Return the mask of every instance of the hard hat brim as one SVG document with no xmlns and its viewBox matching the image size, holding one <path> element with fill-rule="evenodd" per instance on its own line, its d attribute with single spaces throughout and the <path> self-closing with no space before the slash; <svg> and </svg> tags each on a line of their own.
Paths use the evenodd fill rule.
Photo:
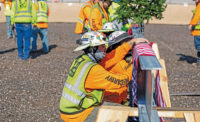
<svg viewBox="0 0 200 122">
<path fill-rule="evenodd" d="M 87 44 L 78 46 L 75 50 L 74 48 L 74 51 L 80 51 L 84 49 L 86 49 L 86 48 L 91 46 L 92 47 L 106 44 L 109 42 L 103 41 L 101 43 L 90 45 L 92 44 Z"/>
<path fill-rule="evenodd" d="M 107 30 L 101 29 L 103 30 L 99 30 L 97 31 L 106 33 L 107 31 L 107 33 L 110 32 L 114 32 L 116 30 L 112 29 L 105 29 Z"/>
<path fill-rule="evenodd" d="M 85 49 L 91 45 L 87 44 L 85 45 L 81 45 L 74 49 L 74 51 L 79 51 Z"/>
<path fill-rule="evenodd" d="M 109 42 L 109 47 L 123 41 L 124 40 L 130 38 L 130 39 L 135 37 L 132 35 L 127 34 L 129 33 L 125 33 L 119 36 L 114 39 L 112 40 L 114 41 Z"/>
</svg>

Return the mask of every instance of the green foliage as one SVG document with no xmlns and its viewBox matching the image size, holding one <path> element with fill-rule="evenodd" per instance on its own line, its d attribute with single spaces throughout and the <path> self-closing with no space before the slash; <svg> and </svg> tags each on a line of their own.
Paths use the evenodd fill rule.
<svg viewBox="0 0 200 122">
<path fill-rule="evenodd" d="M 116 16 L 115 20 L 119 20 L 121 22 L 127 22 L 129 19 L 136 23 L 141 23 L 145 20 L 147 20 L 147 24 L 151 18 L 154 17 L 157 19 L 162 19 L 163 17 L 162 12 L 164 12 L 167 6 L 166 3 L 165 5 L 166 0 L 120 0 L 119 2 L 120 6 L 117 8 L 116 13 L 117 16 Z"/>
</svg>

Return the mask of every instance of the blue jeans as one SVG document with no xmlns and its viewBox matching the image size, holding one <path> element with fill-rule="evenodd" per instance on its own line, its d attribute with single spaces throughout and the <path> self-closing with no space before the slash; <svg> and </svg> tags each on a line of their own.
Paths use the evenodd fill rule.
<svg viewBox="0 0 200 122">
<path fill-rule="evenodd" d="M 13 31 L 11 29 L 11 17 L 10 16 L 6 16 L 6 20 L 7 32 L 8 37 L 12 37 L 13 35 Z"/>
<path fill-rule="evenodd" d="M 44 52 L 48 52 L 49 51 L 48 38 L 48 29 L 46 28 L 36 28 L 38 29 L 33 29 L 32 36 L 32 50 L 37 50 L 37 40 L 38 34 L 39 34 L 42 41 L 43 46 L 42 51 Z"/>
<path fill-rule="evenodd" d="M 18 57 L 24 60 L 25 60 L 29 59 L 30 55 L 29 56 L 30 50 L 30 41 L 32 29 L 32 25 L 29 23 L 16 23 L 15 26 L 16 24 L 17 39 L 18 55 Z"/>
<path fill-rule="evenodd" d="M 197 51 L 200 52 L 200 36 L 194 36 L 194 45 Z"/>
</svg>

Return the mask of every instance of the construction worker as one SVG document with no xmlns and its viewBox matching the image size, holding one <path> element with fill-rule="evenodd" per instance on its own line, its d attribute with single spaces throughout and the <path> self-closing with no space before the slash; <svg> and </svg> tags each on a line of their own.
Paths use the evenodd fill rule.
<svg viewBox="0 0 200 122">
<path fill-rule="evenodd" d="M 126 68 L 122 67 L 118 67 L 121 73 L 115 73 L 107 71 L 105 68 L 98 64 L 104 58 L 106 54 L 106 49 L 105 45 L 107 42 L 103 39 L 105 38 L 101 33 L 92 31 L 93 32 L 88 32 L 83 35 L 81 39 L 83 43 L 73 51 L 78 51 L 83 50 L 85 53 L 77 57 L 72 64 L 70 68 L 67 80 L 66 80 L 60 102 L 60 106 L 61 118 L 66 122 L 83 122 L 93 110 L 95 106 L 99 105 L 103 102 L 103 98 L 104 90 L 122 89 L 127 86 L 128 83 L 131 78 L 132 74 L 132 66 Z M 136 43 L 143 41 L 144 40 L 134 39 L 129 42 L 129 46 L 131 47 Z"/>
<path fill-rule="evenodd" d="M 4 15 L 6 16 L 6 20 L 7 32 L 8 39 L 14 38 L 13 37 L 13 32 L 11 26 L 11 14 L 12 0 L 1 0 L 2 3 L 4 3 Z"/>
<path fill-rule="evenodd" d="M 48 35 L 48 22 L 49 10 L 48 5 L 46 0 L 38 0 L 36 4 L 35 2 L 35 6 L 37 18 L 37 26 L 35 26 L 33 27 L 32 38 L 32 50 L 30 51 L 37 51 L 37 39 L 39 33 L 40 36 L 42 41 L 43 47 L 42 49 L 43 53 L 47 53 L 49 52 Z"/>
<path fill-rule="evenodd" d="M 85 2 L 81 8 L 78 19 L 77 24 L 76 22 L 75 33 L 78 34 L 84 33 L 90 31 L 91 31 L 91 29 L 89 25 L 89 18 L 92 6 L 98 2 L 100 0 L 90 0 L 87 2 Z"/>
<path fill-rule="evenodd" d="M 100 65 L 104 67 L 105 69 L 114 73 L 120 73 L 124 72 L 118 69 L 121 69 L 118 67 L 123 67 L 125 68 L 132 65 L 131 62 L 132 56 L 130 52 L 132 52 L 131 49 L 132 49 L 130 45 L 129 47 L 129 43 L 128 41 L 132 39 L 132 36 L 131 36 L 127 33 L 123 31 L 116 31 L 112 33 L 111 33 L 108 38 L 109 47 L 107 49 L 107 53 L 105 58 L 101 60 Z M 104 93 L 104 100 L 110 102 L 119 103 L 124 104 L 127 100 L 127 96 L 128 92 L 127 91 L 127 87 L 124 87 L 120 89 L 110 90 L 105 90 Z"/>
<path fill-rule="evenodd" d="M 110 1 L 108 0 L 100 0 L 99 2 L 94 5 L 91 9 L 91 11 L 89 19 L 89 24 L 91 28 L 92 31 L 96 31 L 102 29 L 103 25 L 107 22 L 109 22 L 108 13 L 107 15 L 107 10 L 110 4 Z"/>
<path fill-rule="evenodd" d="M 104 24 L 102 29 L 97 31 L 99 32 L 103 32 L 106 36 L 107 38 L 112 32 L 116 31 L 120 30 L 119 29 L 116 24 L 115 24 L 111 22 L 108 22 Z"/>
<path fill-rule="evenodd" d="M 108 9 L 109 17 L 109 21 L 110 21 L 116 25 L 117 25 L 117 26 L 121 31 L 122 26 L 122 22 L 118 21 L 119 20 L 114 20 L 117 15 L 116 16 L 116 12 L 117 8 L 121 5 L 119 5 L 119 0 L 111 0 L 111 4 Z"/>
<path fill-rule="evenodd" d="M 195 0 L 196 5 L 196 9 L 194 10 L 194 14 L 190 22 L 189 26 L 189 30 L 191 30 L 191 35 L 195 36 L 194 37 L 194 44 L 197 51 L 197 65 L 200 66 L 200 0 Z"/>
<path fill-rule="evenodd" d="M 11 24 L 13 26 L 15 23 L 15 26 L 17 34 L 17 41 L 18 53 L 18 57 L 23 60 L 28 60 L 30 57 L 29 52 L 30 54 L 30 40 L 32 28 L 32 24 L 36 25 L 36 14 L 34 5 L 32 1 L 33 0 L 14 0 L 12 6 Z"/>
</svg>

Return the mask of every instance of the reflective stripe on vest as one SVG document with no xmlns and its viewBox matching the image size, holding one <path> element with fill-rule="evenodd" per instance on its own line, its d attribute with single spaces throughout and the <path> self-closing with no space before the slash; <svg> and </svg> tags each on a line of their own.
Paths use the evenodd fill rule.
<svg viewBox="0 0 200 122">
<path fill-rule="evenodd" d="M 65 87 L 69 89 L 77 94 L 81 97 L 83 98 L 87 95 L 85 94 L 78 89 L 78 85 L 79 86 L 81 81 L 82 81 L 83 76 L 87 69 L 89 65 L 93 64 L 93 62 L 87 62 L 83 67 L 81 70 L 79 75 L 76 81 L 74 86 L 70 85 L 69 83 L 65 83 Z M 80 101 L 81 100 L 78 100 L 72 96 L 68 95 L 66 92 L 66 95 L 64 91 L 63 90 L 63 95 L 62 96 L 66 99 L 70 101 L 75 104 L 77 104 L 77 107 L 79 105 Z M 63 96 L 64 95 L 66 96 Z"/>
<path fill-rule="evenodd" d="M 21 0 L 16 0 L 16 11 L 15 18 L 15 22 L 20 23 L 31 23 L 32 19 L 31 12 L 30 8 L 31 0 L 27 0 L 27 1 L 24 0 L 24 3 L 21 3 Z"/>
<path fill-rule="evenodd" d="M 37 22 L 48 22 L 48 6 L 46 2 L 44 1 L 40 1 L 38 2 L 37 3 L 38 8 L 37 15 Z"/>
<path fill-rule="evenodd" d="M 63 90 L 63 91 L 60 102 L 60 111 L 63 113 L 69 114 L 73 114 L 81 112 L 86 108 L 88 108 L 92 106 L 93 105 L 97 105 L 102 101 L 103 91 L 101 90 L 93 90 L 93 91 L 89 93 L 85 90 L 85 85 L 84 87 L 85 81 L 85 80 L 90 70 L 96 63 L 90 61 L 93 61 L 86 55 L 81 55 L 81 56 L 75 59 L 70 69 L 67 80 L 65 83 Z"/>
</svg>

